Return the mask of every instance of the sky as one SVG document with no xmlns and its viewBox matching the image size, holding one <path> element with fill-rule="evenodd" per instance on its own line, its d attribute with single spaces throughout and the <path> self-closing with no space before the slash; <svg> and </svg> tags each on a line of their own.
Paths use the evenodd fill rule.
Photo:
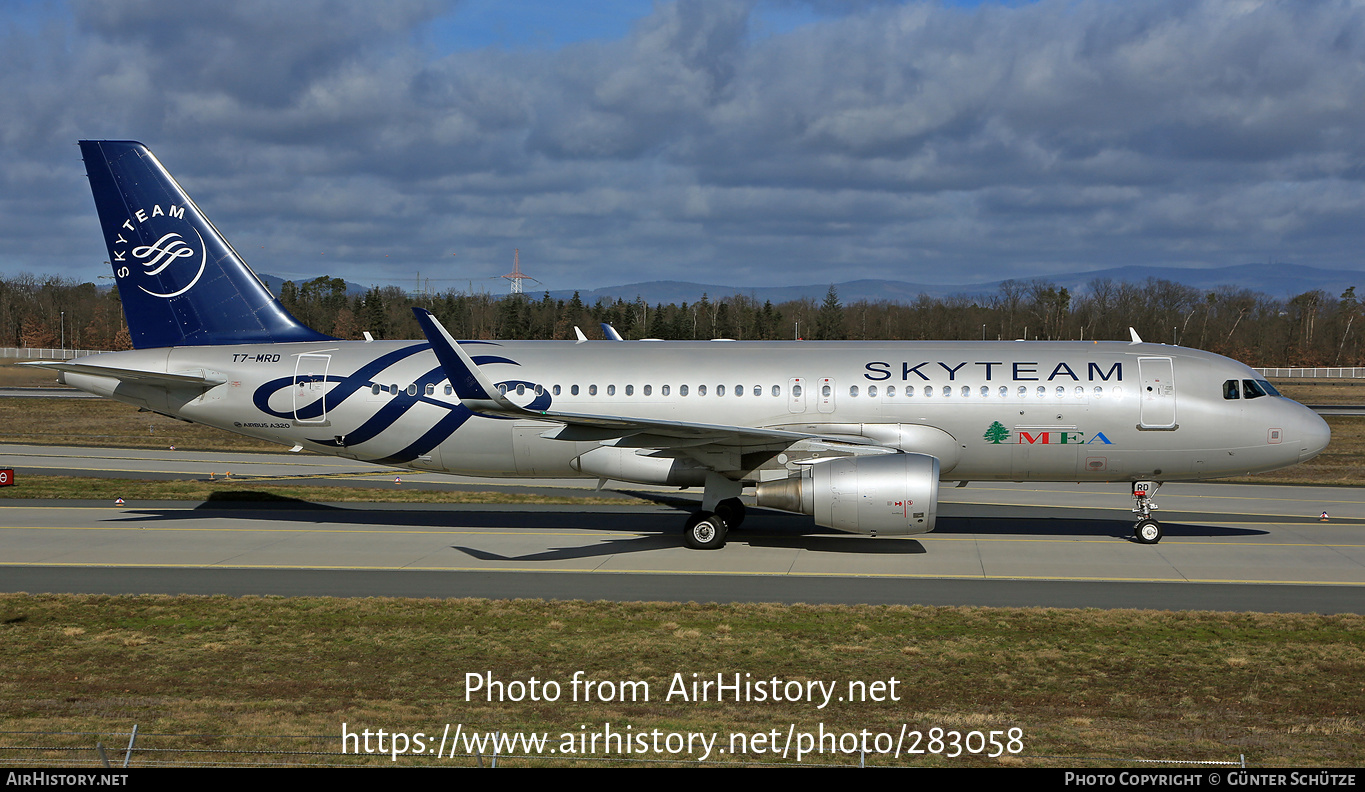
<svg viewBox="0 0 1365 792">
<path fill-rule="evenodd" d="M 0 271 L 91 280 L 109 272 L 76 140 L 133 139 L 146 143 L 257 271 L 300 281 L 323 275 L 369 284 L 503 291 L 516 248 L 532 292 L 672 279 L 737 286 L 820 284 L 866 278 L 963 285 L 1127 266 L 1219 267 L 1269 261 L 1365 271 L 1365 4 L 1350 1 L 1104 0 L 945 3 L 862 0 L 602 0 L 588 4 L 525 0 L 238 0 L 226 4 L 154 0 L 5 0 L 0 10 Z"/>
</svg>

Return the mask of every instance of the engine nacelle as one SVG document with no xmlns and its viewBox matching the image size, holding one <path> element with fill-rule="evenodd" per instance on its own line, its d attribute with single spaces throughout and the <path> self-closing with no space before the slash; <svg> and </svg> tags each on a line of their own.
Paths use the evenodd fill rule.
<svg viewBox="0 0 1365 792">
<path fill-rule="evenodd" d="M 757 488 L 757 502 L 759 506 L 812 515 L 817 525 L 873 535 L 899 535 L 920 534 L 932 531 L 935 524 L 940 468 L 938 458 L 923 454 L 906 453 L 843 458 L 808 466 L 798 475 L 779 481 L 760 483 Z"/>
</svg>

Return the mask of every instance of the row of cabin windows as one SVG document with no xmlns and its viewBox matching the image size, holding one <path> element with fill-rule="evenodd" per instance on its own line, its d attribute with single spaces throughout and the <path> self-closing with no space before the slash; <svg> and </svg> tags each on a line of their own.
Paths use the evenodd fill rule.
<svg viewBox="0 0 1365 792">
<path fill-rule="evenodd" d="M 957 389 L 953 386 L 942 386 L 940 390 L 933 386 L 922 386 L 923 397 L 928 398 L 938 395 L 944 398 L 950 398 L 956 395 L 962 398 L 967 398 L 973 396 L 973 387 L 964 385 Z M 1091 395 L 1096 398 L 1102 397 L 1106 391 L 1100 386 L 1095 386 L 1089 394 L 1084 386 L 1074 386 L 1074 394 L 1075 398 L 1085 398 Z M 982 399 L 992 397 L 992 387 L 983 385 L 976 391 Z M 1030 387 L 1021 385 L 1015 391 L 1016 398 L 1029 398 Z M 1066 398 L 1068 394 L 1067 386 L 1056 386 L 1053 392 L 1056 398 Z M 1047 398 L 1049 391 L 1048 386 L 1037 386 L 1034 392 L 1037 398 Z M 996 391 L 998 398 L 1009 398 L 1011 387 L 1001 385 Z M 866 389 L 868 397 L 877 397 L 879 393 L 877 385 L 869 385 Z M 897 394 L 896 386 L 885 386 L 885 397 L 894 398 Z M 915 386 L 904 386 L 904 397 L 914 397 L 917 391 Z M 1120 397 L 1124 394 L 1121 386 L 1114 386 L 1111 390 L 1113 396 Z M 850 387 L 849 393 L 850 397 L 859 397 L 859 386 L 855 385 Z"/>
<path fill-rule="evenodd" d="M 964 385 L 957 389 L 946 385 L 939 388 L 927 385 L 922 388 L 923 397 L 928 398 L 938 395 L 946 399 L 958 395 L 962 398 L 973 396 L 973 387 Z M 510 388 L 506 385 L 498 385 L 500 392 L 505 395 L 511 390 L 523 397 L 529 389 L 538 397 L 545 391 L 541 385 L 530 386 L 520 384 Z M 884 392 L 885 398 L 896 398 L 899 392 L 896 385 L 887 385 L 882 392 L 877 385 L 867 385 L 865 391 L 867 397 L 875 398 Z M 1258 387 L 1263 386 L 1273 393 L 1274 387 L 1262 381 L 1246 380 L 1247 399 L 1267 394 Z M 735 385 L 731 390 L 722 384 L 715 386 L 716 396 L 725 396 L 729 393 L 737 397 L 745 395 L 745 385 Z M 1084 398 L 1088 395 L 1098 398 L 1104 396 L 1104 387 L 1097 386 L 1087 395 L 1085 386 L 1074 386 L 1075 398 Z M 397 384 L 387 386 L 376 384 L 371 387 L 374 396 L 384 392 L 396 394 L 400 392 Z M 1238 398 L 1235 380 L 1229 380 L 1224 387 L 1225 398 L 1233 399 Z M 915 386 L 904 386 L 900 392 L 904 397 L 913 398 L 919 392 Z M 1016 398 L 1029 398 L 1029 386 L 1019 385 L 1015 391 Z M 1010 386 L 1000 385 L 996 391 L 999 398 L 1009 398 Z M 1048 387 L 1039 385 L 1034 391 L 1037 398 L 1048 398 Z M 992 387 L 982 385 L 978 391 L 980 398 L 989 398 L 992 394 Z M 1067 386 L 1056 386 L 1054 392 L 1055 398 L 1067 398 Z M 586 396 L 599 396 L 599 388 L 595 383 L 586 387 Z M 653 385 L 646 384 L 640 387 L 641 396 L 653 396 Z M 821 396 L 828 399 L 832 394 L 832 385 L 821 385 Z M 617 396 L 617 385 L 610 384 L 605 387 L 605 396 Z M 623 386 L 623 395 L 635 396 L 636 387 L 632 384 Z M 802 385 L 792 385 L 792 396 L 799 399 L 803 394 Z M 689 385 L 678 385 L 678 396 L 685 397 L 690 393 Z M 576 384 L 568 387 L 570 396 L 581 396 L 580 386 Z M 671 386 L 666 384 L 659 387 L 660 396 L 671 396 Z M 417 396 L 418 386 L 410 383 L 405 390 L 409 396 Z M 861 394 L 859 385 L 849 387 L 849 396 L 856 398 Z M 753 385 L 752 396 L 763 396 L 763 385 Z M 707 385 L 698 385 L 695 392 L 699 396 L 707 396 Z M 781 386 L 772 385 L 770 391 L 773 397 L 781 397 Z M 1120 385 L 1111 388 L 1112 396 L 1120 397 L 1124 394 Z M 435 395 L 435 384 L 426 384 L 425 395 Z M 562 395 L 562 386 L 555 385 L 550 390 L 554 396 Z M 444 387 L 444 394 L 450 397 L 453 393 L 452 387 L 447 383 Z"/>
</svg>

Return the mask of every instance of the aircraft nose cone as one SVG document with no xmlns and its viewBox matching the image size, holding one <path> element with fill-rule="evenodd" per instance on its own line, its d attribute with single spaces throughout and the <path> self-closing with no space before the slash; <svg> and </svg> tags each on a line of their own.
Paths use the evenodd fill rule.
<svg viewBox="0 0 1365 792">
<path fill-rule="evenodd" d="M 1330 428 L 1323 418 L 1305 407 L 1302 414 L 1300 437 L 1300 450 L 1299 461 L 1303 462 L 1315 457 L 1323 451 L 1330 442 L 1331 434 Z"/>
</svg>

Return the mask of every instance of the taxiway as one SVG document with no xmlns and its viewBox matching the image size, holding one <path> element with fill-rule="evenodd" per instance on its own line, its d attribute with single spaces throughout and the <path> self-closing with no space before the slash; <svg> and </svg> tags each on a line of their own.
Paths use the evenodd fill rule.
<svg viewBox="0 0 1365 792">
<path fill-rule="evenodd" d="M 471 596 L 573 599 L 826 602 L 1339 612 L 1365 611 L 1365 492 L 1358 489 L 1169 483 L 1157 498 L 1167 538 L 1154 547 L 1133 542 L 1125 486 L 983 483 L 943 490 L 937 531 L 918 537 L 881 538 L 823 533 L 806 518 L 757 509 L 721 552 L 683 549 L 678 532 L 689 494 L 633 488 L 621 505 L 590 506 L 129 502 L 0 501 L 0 590 L 13 591 L 381 596 Z M 343 485 L 385 485 L 395 473 L 336 458 L 283 454 L 210 454 L 0 445 L 0 466 L 15 466 L 18 478 L 40 472 L 110 476 L 200 478 L 230 467 L 234 476 Z M 593 495 L 594 481 L 464 479 L 403 471 L 403 487 L 532 490 Z"/>
</svg>

